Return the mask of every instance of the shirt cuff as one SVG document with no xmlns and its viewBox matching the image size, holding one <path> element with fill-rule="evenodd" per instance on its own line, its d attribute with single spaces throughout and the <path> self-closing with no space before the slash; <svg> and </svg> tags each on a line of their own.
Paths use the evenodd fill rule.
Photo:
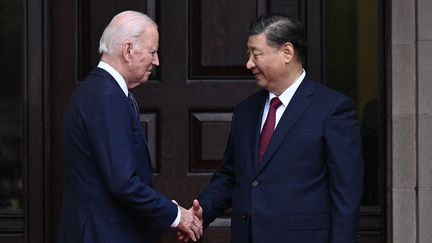
<svg viewBox="0 0 432 243">
<path fill-rule="evenodd" d="M 179 207 L 176 201 L 174 200 L 171 201 L 177 205 L 178 213 L 177 211 L 177 216 L 176 218 L 171 225 L 172 228 L 176 228 L 179 225 L 181 216 L 181 212 Z"/>
</svg>

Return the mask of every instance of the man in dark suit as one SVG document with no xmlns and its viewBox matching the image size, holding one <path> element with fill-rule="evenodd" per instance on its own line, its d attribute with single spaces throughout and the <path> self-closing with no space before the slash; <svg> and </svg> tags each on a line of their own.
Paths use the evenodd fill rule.
<svg viewBox="0 0 432 243">
<path fill-rule="evenodd" d="M 64 190 L 59 237 L 59 242 L 116 243 L 124 242 L 131 243 L 155 242 L 158 232 L 171 226 L 185 232 L 194 240 L 199 239 L 202 233 L 201 221 L 190 212 L 153 189 L 152 169 L 146 143 L 138 116 L 138 106 L 128 90 L 145 82 L 151 73 L 152 67 L 159 65 L 157 50 L 159 41 L 157 26 L 150 18 L 140 12 L 126 11 L 115 16 L 105 30 L 101 38 L 99 50 L 102 55 L 100 62 L 76 90 L 66 110 L 63 137 L 65 159 L 64 174 Z"/>
<path fill-rule="evenodd" d="M 363 171 L 360 133 L 353 101 L 343 95 L 309 79 L 302 65 L 306 49 L 303 27 L 296 19 L 278 14 L 269 14 L 258 17 L 249 25 L 248 56 L 247 67 L 254 75 L 261 90 L 237 105 L 233 114 L 229 139 L 224 155 L 222 168 L 216 171 L 210 183 L 199 197 L 201 208 L 197 207 L 196 214 L 203 219 L 205 227 L 231 206 L 231 220 L 232 242 L 275 243 L 283 242 L 302 243 L 352 243 L 357 241 L 357 228 L 362 190 L 362 181 Z M 179 239 L 186 239 L 183 234 Z"/>
</svg>

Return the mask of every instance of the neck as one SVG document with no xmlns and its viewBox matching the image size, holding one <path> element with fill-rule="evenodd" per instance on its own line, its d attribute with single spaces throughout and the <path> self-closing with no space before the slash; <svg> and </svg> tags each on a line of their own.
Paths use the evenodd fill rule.
<svg viewBox="0 0 432 243">
<path fill-rule="evenodd" d="M 278 96 L 280 95 L 287 89 L 302 75 L 303 69 L 303 68 L 301 64 L 297 65 L 294 65 L 292 66 L 287 74 L 285 79 L 279 84 L 281 84 L 276 91 L 273 91 L 271 92 Z"/>
<path fill-rule="evenodd" d="M 124 67 L 124 65 L 122 65 L 121 60 L 120 58 L 117 58 L 111 55 L 107 55 L 105 54 L 101 57 L 101 61 L 105 62 L 106 63 L 115 69 L 125 80 L 129 90 L 130 87 L 129 86 L 127 73 Z"/>
</svg>

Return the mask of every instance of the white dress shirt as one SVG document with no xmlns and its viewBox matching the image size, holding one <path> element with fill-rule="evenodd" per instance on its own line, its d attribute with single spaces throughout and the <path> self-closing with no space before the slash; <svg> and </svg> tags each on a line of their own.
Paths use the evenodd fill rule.
<svg viewBox="0 0 432 243">
<path fill-rule="evenodd" d="M 282 103 L 278 108 L 276 111 L 276 115 L 275 128 L 275 130 L 285 110 L 293 96 L 303 80 L 306 74 L 305 70 L 303 69 L 301 76 L 291 85 L 282 93 L 279 97 Z M 270 102 L 272 98 L 276 97 L 276 95 L 270 92 L 269 91 L 269 96 L 266 102 L 263 113 L 261 127 L 261 131 L 263 127 L 268 114 Z"/>
<path fill-rule="evenodd" d="M 97 67 L 98 67 L 105 70 L 106 71 L 114 78 L 121 88 L 125 94 L 127 97 L 128 95 L 128 90 L 127 85 L 125 80 L 121 75 L 120 73 L 119 73 L 112 67 L 108 64 L 102 61 L 100 61 Z"/>
</svg>

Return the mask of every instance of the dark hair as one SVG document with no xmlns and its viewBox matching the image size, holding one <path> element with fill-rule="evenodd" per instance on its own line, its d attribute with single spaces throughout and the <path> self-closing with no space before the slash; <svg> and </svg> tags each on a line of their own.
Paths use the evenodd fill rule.
<svg viewBox="0 0 432 243">
<path fill-rule="evenodd" d="M 248 31 L 249 35 L 253 35 L 264 34 L 267 40 L 267 44 L 274 47 L 280 47 L 287 42 L 290 42 L 293 46 L 298 55 L 300 61 L 304 61 L 306 54 L 306 50 L 305 31 L 303 25 L 295 18 L 278 13 L 268 13 L 260 16 L 253 20 L 248 27 Z"/>
</svg>

